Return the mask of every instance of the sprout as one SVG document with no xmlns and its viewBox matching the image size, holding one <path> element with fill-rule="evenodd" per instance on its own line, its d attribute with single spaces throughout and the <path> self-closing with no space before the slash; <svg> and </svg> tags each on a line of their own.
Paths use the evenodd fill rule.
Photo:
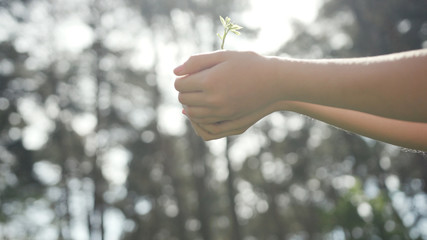
<svg viewBox="0 0 427 240">
<path fill-rule="evenodd" d="M 238 30 L 242 29 L 243 27 L 240 26 L 231 22 L 231 18 L 227 17 L 225 19 L 221 16 L 220 15 L 220 20 L 224 28 L 224 32 L 222 36 L 218 33 L 217 35 L 221 40 L 222 41 L 221 45 L 221 49 L 224 49 L 225 40 L 227 35 L 230 31 L 237 35 L 240 35 L 240 33 Z"/>
</svg>

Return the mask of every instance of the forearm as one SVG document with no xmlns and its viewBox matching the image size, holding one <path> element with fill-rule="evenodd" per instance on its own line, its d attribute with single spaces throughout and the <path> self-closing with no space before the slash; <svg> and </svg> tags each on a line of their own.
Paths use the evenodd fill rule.
<svg viewBox="0 0 427 240">
<path fill-rule="evenodd" d="M 427 123 L 423 123 L 406 121 L 391 119 L 355 111 L 306 103 L 300 102 L 289 102 L 284 104 L 283 108 L 289 110 L 300 113 L 351 132 L 384 142 L 416 150 L 427 151 Z"/>
<path fill-rule="evenodd" d="M 277 59 L 277 71 L 278 84 L 283 94 L 281 99 L 308 102 L 335 107 L 355 110 L 397 119 L 420 122 L 427 122 L 427 50 L 414 51 L 375 57 L 348 59 L 316 60 Z"/>
</svg>

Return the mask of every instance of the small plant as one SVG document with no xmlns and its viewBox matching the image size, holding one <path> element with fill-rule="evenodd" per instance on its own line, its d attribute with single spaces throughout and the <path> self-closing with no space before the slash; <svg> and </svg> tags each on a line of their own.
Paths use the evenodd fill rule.
<svg viewBox="0 0 427 240">
<path fill-rule="evenodd" d="M 221 16 L 220 15 L 220 20 L 224 28 L 224 32 L 222 36 L 219 33 L 217 34 L 218 36 L 221 40 L 222 41 L 221 46 L 221 50 L 225 49 L 224 48 L 225 40 L 227 35 L 230 31 L 237 35 L 240 35 L 240 33 L 238 30 L 242 29 L 243 27 L 240 26 L 231 22 L 231 18 L 227 17 L 225 19 Z"/>
</svg>

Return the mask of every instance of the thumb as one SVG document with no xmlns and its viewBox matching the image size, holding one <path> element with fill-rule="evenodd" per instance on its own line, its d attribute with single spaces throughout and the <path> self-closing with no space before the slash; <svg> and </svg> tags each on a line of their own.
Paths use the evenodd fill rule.
<svg viewBox="0 0 427 240">
<path fill-rule="evenodd" d="M 191 56 L 188 60 L 181 65 L 175 68 L 174 71 L 175 75 L 180 76 L 191 74 L 210 68 L 216 65 L 224 60 L 226 52 L 224 51 L 215 51 L 217 52 L 205 53 Z"/>
</svg>

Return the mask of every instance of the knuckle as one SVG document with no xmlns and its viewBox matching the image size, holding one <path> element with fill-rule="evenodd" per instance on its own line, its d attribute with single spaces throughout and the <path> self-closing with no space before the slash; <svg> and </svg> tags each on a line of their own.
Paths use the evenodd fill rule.
<svg viewBox="0 0 427 240">
<path fill-rule="evenodd" d="M 181 93 L 178 94 L 178 99 L 180 103 L 184 104 L 185 100 L 185 98 L 183 94 Z"/>
<path fill-rule="evenodd" d="M 190 118 L 194 118 L 194 110 L 192 108 L 188 108 L 188 106 L 185 111 L 186 111 L 186 115 Z"/>
<path fill-rule="evenodd" d="M 176 79 L 174 83 L 174 87 L 178 92 L 180 88 L 180 80 L 178 79 Z"/>
<path fill-rule="evenodd" d="M 197 62 L 197 55 L 191 55 L 184 64 L 192 65 L 193 63 Z"/>
<path fill-rule="evenodd" d="M 223 51 L 218 51 L 217 54 L 217 58 L 222 61 L 223 61 L 228 58 L 232 56 L 233 52 L 234 51 L 226 50 L 221 50 Z"/>
<path fill-rule="evenodd" d="M 190 58 L 189 56 L 186 62 L 190 62 L 194 61 L 195 55 L 191 55 Z"/>
</svg>

